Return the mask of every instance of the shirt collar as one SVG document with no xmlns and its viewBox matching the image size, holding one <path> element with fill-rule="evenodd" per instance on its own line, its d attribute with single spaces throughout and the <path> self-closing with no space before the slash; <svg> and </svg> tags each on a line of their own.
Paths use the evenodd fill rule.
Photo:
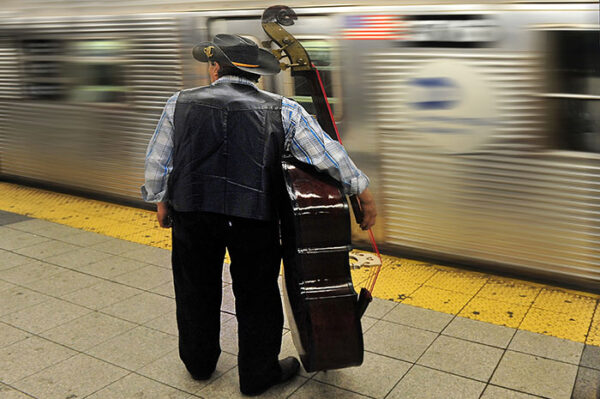
<svg viewBox="0 0 600 399">
<path fill-rule="evenodd" d="M 211 85 L 214 85 L 222 83 L 234 83 L 243 84 L 257 88 L 257 87 L 254 82 L 248 79 L 242 77 L 230 75 L 226 75 L 226 76 L 221 77 L 212 83 Z"/>
</svg>

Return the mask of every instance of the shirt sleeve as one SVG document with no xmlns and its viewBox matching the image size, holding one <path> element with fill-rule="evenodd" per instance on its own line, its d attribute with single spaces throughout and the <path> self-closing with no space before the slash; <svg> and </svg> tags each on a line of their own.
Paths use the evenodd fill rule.
<svg viewBox="0 0 600 399">
<path fill-rule="evenodd" d="M 168 179 L 173 167 L 172 155 L 173 151 L 173 135 L 174 127 L 173 120 L 175 108 L 179 92 L 168 99 L 154 133 L 147 148 L 145 162 L 145 183 L 141 188 L 142 198 L 147 202 L 155 203 L 164 201 L 167 193 L 167 185 Z"/>
<path fill-rule="evenodd" d="M 284 129 L 286 150 L 290 152 L 295 159 L 314 166 L 319 170 L 325 172 L 342 183 L 345 194 L 359 194 L 369 186 L 369 178 L 360 170 L 356 166 L 340 143 L 330 138 L 313 117 L 301 106 L 297 102 L 283 97 L 282 104 L 282 121 Z"/>
</svg>

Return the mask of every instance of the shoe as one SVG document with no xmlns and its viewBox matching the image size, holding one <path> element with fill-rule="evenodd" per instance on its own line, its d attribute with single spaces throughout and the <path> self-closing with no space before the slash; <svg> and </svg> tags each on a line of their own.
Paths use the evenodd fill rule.
<svg viewBox="0 0 600 399">
<path fill-rule="evenodd" d="M 197 370 L 192 371 L 188 369 L 188 371 L 191 377 L 195 380 L 202 381 L 209 380 L 214 372 L 214 369 L 208 372 L 205 371 L 201 372 Z"/>
<path fill-rule="evenodd" d="M 194 374 L 190 373 L 191 376 L 194 380 L 201 381 L 209 380 L 211 378 L 212 374 L 213 373 L 205 374 Z"/>
<path fill-rule="evenodd" d="M 247 396 L 257 396 L 263 393 L 269 389 L 274 386 L 285 382 L 291 379 L 298 374 L 300 367 L 300 363 L 296 358 L 292 357 L 288 357 L 284 359 L 279 361 L 279 363 L 281 370 L 281 374 L 279 378 L 264 386 L 260 388 L 253 390 L 241 390 L 242 393 Z"/>
</svg>

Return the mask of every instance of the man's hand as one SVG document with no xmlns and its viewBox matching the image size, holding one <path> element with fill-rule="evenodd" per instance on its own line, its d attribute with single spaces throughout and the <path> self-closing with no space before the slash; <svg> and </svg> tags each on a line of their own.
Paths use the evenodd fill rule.
<svg viewBox="0 0 600 399">
<path fill-rule="evenodd" d="M 361 229 L 368 230 L 375 224 L 376 218 L 377 213 L 374 199 L 368 188 L 358 195 L 358 197 L 363 215 L 363 219 L 360 225 Z"/>
<path fill-rule="evenodd" d="M 157 202 L 157 217 L 160 227 L 164 228 L 168 228 L 172 227 L 172 222 L 169 214 L 168 213 L 168 208 L 167 203 L 163 202 L 159 202 L 158 204 Z"/>
</svg>

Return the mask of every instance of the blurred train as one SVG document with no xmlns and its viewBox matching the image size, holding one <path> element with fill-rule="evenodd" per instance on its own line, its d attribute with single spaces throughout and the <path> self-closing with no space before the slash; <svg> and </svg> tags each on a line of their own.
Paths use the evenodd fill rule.
<svg viewBox="0 0 600 399">
<path fill-rule="evenodd" d="M 600 62 L 598 1 L 504 1 L 457 2 L 333 0 L 318 6 L 313 1 L 294 1 L 292 5 L 300 18 L 288 30 L 303 42 L 323 75 L 344 143 L 354 160 L 371 178 L 381 214 L 374 234 L 388 253 L 426 258 L 542 278 L 599 291 L 600 285 Z M 167 97 L 179 89 L 208 84 L 207 67 L 191 59 L 192 45 L 220 33 L 238 33 L 269 47 L 259 21 L 264 8 L 272 4 L 262 1 L 178 1 L 94 2 L 28 0 L 0 5 L 0 178 L 42 184 L 140 203 L 145 151 Z M 311 109 L 308 87 L 284 72 L 261 80 L 261 87 L 295 99 Z M 355 230 L 355 240 L 360 246 L 364 238 Z"/>
</svg>

